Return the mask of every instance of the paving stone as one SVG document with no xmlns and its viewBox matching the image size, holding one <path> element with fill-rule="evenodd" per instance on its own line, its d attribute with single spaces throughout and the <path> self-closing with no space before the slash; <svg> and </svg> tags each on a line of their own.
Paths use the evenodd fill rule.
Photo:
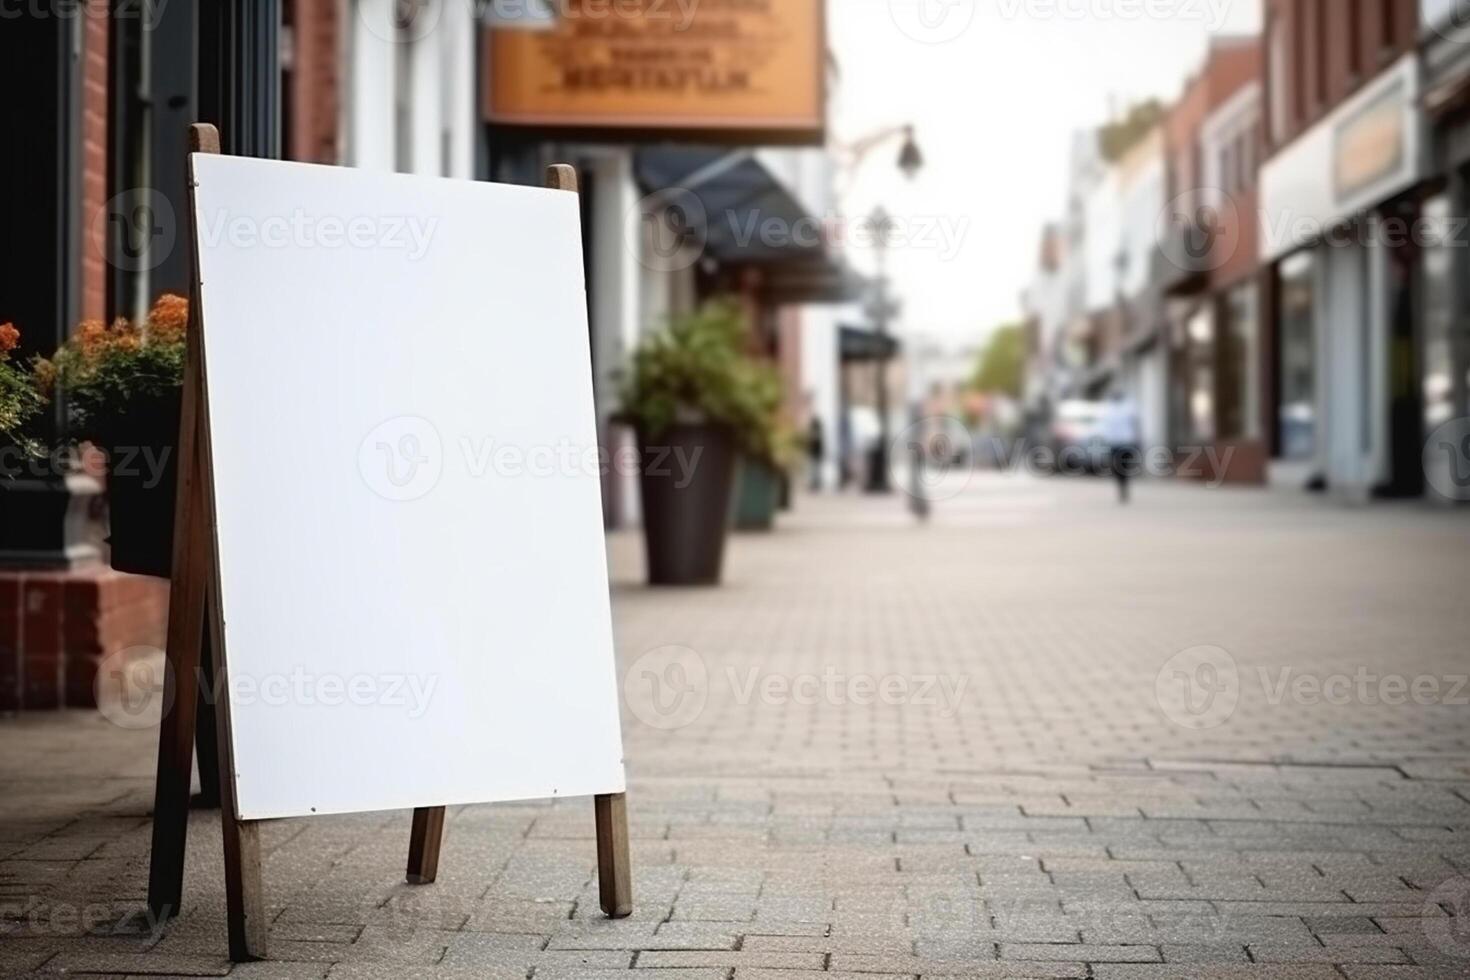
<svg viewBox="0 0 1470 980">
<path fill-rule="evenodd" d="M 1345 512 L 1296 495 L 1224 494 L 1149 480 L 1126 514 L 1091 480 L 1010 484 L 978 473 L 967 491 L 936 506 L 931 528 L 915 532 L 892 502 L 853 497 L 802 498 L 779 534 L 732 539 L 724 589 L 685 592 L 643 589 L 639 536 L 618 532 L 608 539 L 620 668 L 668 643 L 694 648 L 708 665 L 708 705 L 687 728 L 664 732 L 625 715 L 636 911 L 631 920 L 605 921 L 598 906 L 592 824 L 585 799 L 451 808 L 441 881 L 416 890 L 401 882 L 407 812 L 272 822 L 264 827 L 273 955 L 289 978 L 601 980 L 647 968 L 666 980 L 815 980 L 886 976 L 1365 979 L 1464 975 L 1425 939 L 1426 896 L 1445 881 L 1470 872 L 1470 721 L 1463 712 L 1266 704 L 1257 677 L 1287 664 L 1300 673 L 1463 673 L 1463 567 L 1469 536 L 1455 517 L 1402 507 Z M 76 712 L 0 722 L 0 971 L 82 963 L 116 974 L 221 970 L 225 938 L 217 813 L 192 812 L 184 913 L 160 938 L 78 928 L 20 937 L 13 930 L 33 908 L 125 908 L 144 899 L 155 731 L 96 730 L 97 716 Z M 957 713 L 917 705 L 739 703 L 730 677 L 820 675 L 829 668 L 851 675 L 967 678 Z M 1207 642 L 1228 648 L 1240 668 L 1241 696 L 1233 718 L 1206 733 L 1180 729 L 1163 716 L 1153 694 L 1159 669 L 1176 652 Z M 1258 956 L 1322 961 L 1241 963 L 1247 945 Z M 271 964 L 250 964 L 231 975 L 271 977 Z M 997 959 L 1020 951 L 1057 959 Z"/>
</svg>

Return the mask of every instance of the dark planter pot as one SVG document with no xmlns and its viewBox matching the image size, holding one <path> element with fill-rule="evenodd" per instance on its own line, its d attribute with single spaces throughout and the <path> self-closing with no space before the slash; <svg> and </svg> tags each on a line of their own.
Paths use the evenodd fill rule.
<svg viewBox="0 0 1470 980">
<path fill-rule="evenodd" d="M 660 586 L 716 585 L 720 581 L 739 457 L 731 432 L 713 425 L 673 425 L 654 439 L 640 434 L 640 482 L 649 584 Z"/>
<path fill-rule="evenodd" d="M 741 464 L 736 513 L 736 528 L 743 531 L 769 531 L 773 529 L 777 510 L 780 504 L 782 485 L 780 472 L 765 461 L 744 457 Z"/>
<path fill-rule="evenodd" d="M 117 571 L 169 578 L 172 566 L 174 513 L 178 476 L 177 445 L 180 423 L 181 401 L 176 398 L 145 403 L 132 409 L 105 446 L 109 459 L 108 481 L 110 564 Z"/>
</svg>

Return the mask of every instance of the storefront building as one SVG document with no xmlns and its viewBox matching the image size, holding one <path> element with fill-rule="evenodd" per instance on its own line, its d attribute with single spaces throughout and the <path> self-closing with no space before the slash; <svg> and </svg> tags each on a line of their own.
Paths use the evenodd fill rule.
<svg viewBox="0 0 1470 980">
<path fill-rule="evenodd" d="M 1160 244 L 1167 263 L 1170 440 L 1182 455 L 1210 449 L 1226 468 L 1220 477 L 1232 483 L 1256 484 L 1264 481 L 1266 450 L 1262 432 L 1263 357 L 1257 276 L 1257 172 L 1261 143 L 1261 49 L 1257 37 L 1218 38 L 1166 122 L 1170 168 L 1170 196 Z"/>
<path fill-rule="evenodd" d="M 0 323 L 12 321 L 21 333 L 20 359 L 53 353 L 85 321 L 139 316 L 163 292 L 188 293 L 188 250 L 181 247 L 185 196 L 186 125 L 200 119 L 217 125 L 227 154 L 337 161 L 339 10 L 335 0 L 227 0 L 206 4 L 133 4 L 88 0 L 77 4 L 55 4 L 35 16 L 7 17 L 0 38 L 0 70 L 8 74 L 12 133 L 23 135 L 24 148 L 0 160 L 0 189 L 9 226 L 18 230 L 1 245 L 9 288 L 0 299 Z M 0 480 L 0 710 L 91 705 L 99 666 L 105 657 L 161 644 L 168 585 L 163 579 L 120 574 L 107 565 L 107 500 L 100 468 L 79 465 L 78 454 L 62 453 Z M 66 443 L 66 407 L 57 403 L 47 419 L 43 439 Z"/>
<path fill-rule="evenodd" d="M 1422 359 L 1414 318 L 1421 267 L 1414 234 L 1422 219 L 1417 190 L 1426 173 L 1426 143 L 1422 115 L 1417 3 L 1385 3 L 1374 17 L 1359 4 L 1318 25 L 1309 4 L 1270 3 L 1267 22 L 1266 114 L 1272 151 L 1260 175 L 1259 247 L 1268 278 L 1274 417 L 1270 419 L 1273 481 L 1326 490 L 1347 501 L 1418 494 L 1423 491 L 1421 381 Z"/>
<path fill-rule="evenodd" d="M 1430 436 L 1470 416 L 1470 229 L 1465 226 L 1470 210 L 1470 42 L 1470 27 L 1462 5 L 1452 0 L 1427 0 L 1422 4 L 1424 101 L 1430 127 L 1429 168 L 1432 176 L 1422 208 L 1425 222 L 1441 232 L 1428 242 L 1422 256 L 1421 338 L 1422 360 L 1420 375 L 1424 431 Z M 1425 455 L 1429 493 L 1436 500 L 1462 502 L 1470 498 L 1470 458 L 1466 458 L 1462 453 L 1429 451 Z"/>
</svg>

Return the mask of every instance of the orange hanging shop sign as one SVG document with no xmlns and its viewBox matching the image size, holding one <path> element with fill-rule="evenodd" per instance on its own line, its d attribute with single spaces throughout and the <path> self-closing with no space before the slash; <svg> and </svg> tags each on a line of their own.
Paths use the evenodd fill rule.
<svg viewBox="0 0 1470 980">
<path fill-rule="evenodd" d="M 485 116 L 493 125 L 560 130 L 565 136 L 598 135 L 656 139 L 697 136 L 739 142 L 821 143 L 824 137 L 826 44 L 823 0 L 554 0 L 556 20 L 541 30 L 487 28 L 484 41 L 488 60 L 483 97 Z"/>
</svg>

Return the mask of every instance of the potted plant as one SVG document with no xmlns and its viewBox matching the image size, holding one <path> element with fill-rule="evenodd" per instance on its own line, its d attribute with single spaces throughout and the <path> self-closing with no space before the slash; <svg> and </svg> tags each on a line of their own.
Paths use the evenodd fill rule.
<svg viewBox="0 0 1470 980">
<path fill-rule="evenodd" d="M 163 294 L 140 325 L 119 317 L 110 327 L 97 320 L 86 321 L 51 359 L 35 361 L 34 372 L 42 392 L 55 391 L 66 400 L 69 439 L 90 442 L 107 453 L 111 564 L 118 571 L 166 577 L 171 573 L 174 509 L 177 481 L 177 457 L 188 303 L 183 296 Z"/>
<path fill-rule="evenodd" d="M 745 355 L 745 320 L 735 302 L 712 301 L 692 313 L 673 318 L 665 329 L 647 338 L 635 353 L 624 389 L 622 418 L 636 429 L 640 450 L 640 485 L 649 582 L 655 585 L 708 585 L 720 582 L 726 538 L 732 517 L 732 500 L 740 453 L 761 453 L 769 444 L 780 401 L 780 383 L 775 371 Z"/>
<path fill-rule="evenodd" d="M 771 531 L 774 527 L 776 514 L 782 505 L 787 472 L 793 462 L 797 450 L 795 436 L 789 426 L 773 421 L 755 449 L 746 452 L 743 456 L 737 493 L 735 525 L 739 531 Z"/>
<path fill-rule="evenodd" d="M 40 454 L 40 446 L 28 432 L 28 426 L 40 412 L 44 404 L 44 398 L 36 387 L 30 374 L 12 363 L 11 354 L 19 345 L 20 333 L 11 323 L 0 324 L 0 445 L 5 451 L 6 456 L 13 457 L 17 449 L 22 457 L 32 457 Z M 12 459 L 6 459 L 3 475 L 6 479 L 18 475 Z"/>
</svg>

